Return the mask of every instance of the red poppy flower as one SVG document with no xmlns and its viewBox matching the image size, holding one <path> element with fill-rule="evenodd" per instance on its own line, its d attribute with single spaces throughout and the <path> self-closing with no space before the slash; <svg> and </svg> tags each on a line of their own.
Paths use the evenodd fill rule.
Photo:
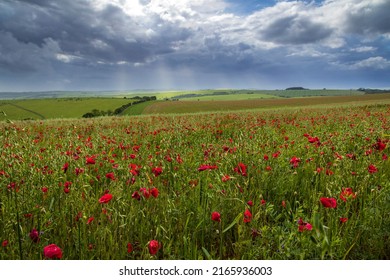
<svg viewBox="0 0 390 280">
<path fill-rule="evenodd" d="M 252 218 L 252 213 L 248 210 L 250 209 L 246 209 L 244 213 L 244 220 L 243 218 L 244 223 L 247 223 L 251 222 Z"/>
<path fill-rule="evenodd" d="M 319 138 L 318 137 L 314 137 L 308 136 L 307 138 L 309 142 L 310 143 L 314 143 L 319 142 Z"/>
<path fill-rule="evenodd" d="M 133 251 L 133 247 L 131 243 L 128 243 L 127 246 L 127 253 L 131 253 Z"/>
<path fill-rule="evenodd" d="M 109 172 L 111 173 L 108 173 L 104 176 L 107 176 L 105 177 L 111 180 L 115 180 L 116 178 L 115 179 L 115 174 L 113 172 Z"/>
<path fill-rule="evenodd" d="M 96 163 L 94 157 L 87 157 L 86 160 L 86 164 L 95 164 Z"/>
<path fill-rule="evenodd" d="M 344 217 L 340 217 L 339 219 L 340 223 L 346 223 L 348 220 L 348 218 Z"/>
<path fill-rule="evenodd" d="M 139 199 L 141 198 L 139 193 L 137 192 L 139 191 L 135 191 L 132 195 L 132 198 L 137 200 L 141 200 Z"/>
<path fill-rule="evenodd" d="M 152 170 L 153 173 L 156 177 L 160 175 L 163 171 L 164 170 L 160 167 L 154 167 Z"/>
<path fill-rule="evenodd" d="M 251 200 L 250 199 L 247 203 L 248 206 L 253 206 L 253 201 Z"/>
<path fill-rule="evenodd" d="M 376 142 L 373 146 L 376 150 L 381 151 L 383 151 L 386 147 L 386 143 L 382 142 L 382 140 L 378 140 L 377 143 Z"/>
<path fill-rule="evenodd" d="M 139 166 L 133 163 L 132 163 L 130 164 L 129 165 L 130 171 L 134 176 L 138 176 L 140 171 L 141 166 Z"/>
<path fill-rule="evenodd" d="M 2 243 L 2 247 L 7 247 L 8 243 L 9 243 L 8 240 L 4 240 Z"/>
<path fill-rule="evenodd" d="M 58 246 L 54 244 L 47 245 L 49 246 L 44 247 L 44 255 L 46 258 L 53 259 L 61 259 L 62 257 L 62 251 Z"/>
<path fill-rule="evenodd" d="M 94 217 L 90 217 L 90 219 L 89 217 L 86 223 L 88 226 L 91 222 L 92 224 L 92 222 L 94 219 Z"/>
<path fill-rule="evenodd" d="M 377 172 L 379 170 L 375 167 L 377 166 L 375 166 L 371 164 L 370 166 L 369 164 L 368 171 L 368 172 L 372 174 Z"/>
<path fill-rule="evenodd" d="M 351 198 L 355 199 L 356 198 L 356 194 L 353 192 L 352 188 L 342 188 L 342 192 L 340 194 L 340 199 L 344 201 L 345 203 L 347 200 L 347 198 Z"/>
<path fill-rule="evenodd" d="M 33 228 L 30 233 L 29 236 L 31 240 L 35 243 L 38 243 L 40 241 L 39 232 L 34 228 Z"/>
<path fill-rule="evenodd" d="M 336 208 L 337 206 L 337 202 L 335 198 L 329 198 L 323 197 L 319 199 L 321 200 L 320 201 L 325 208 Z"/>
<path fill-rule="evenodd" d="M 62 169 L 64 172 L 65 174 L 67 172 L 69 165 L 67 162 L 63 165 Z"/>
<path fill-rule="evenodd" d="M 221 178 L 222 182 L 224 182 L 229 181 L 231 178 L 229 175 L 226 175 L 222 176 L 222 180 Z"/>
<path fill-rule="evenodd" d="M 155 198 L 157 198 L 159 194 L 159 190 L 156 188 L 152 188 L 150 191 L 151 195 Z"/>
<path fill-rule="evenodd" d="M 219 168 L 215 165 L 213 166 L 211 165 L 201 165 L 198 169 L 198 171 L 202 171 L 215 169 Z"/>
<path fill-rule="evenodd" d="M 151 240 L 148 245 L 149 253 L 152 255 L 158 254 L 157 253 L 160 248 L 160 245 L 158 241 L 156 240 Z"/>
<path fill-rule="evenodd" d="M 221 220 L 221 216 L 219 212 L 212 212 L 211 217 L 212 220 L 218 222 L 222 221 Z"/>
<path fill-rule="evenodd" d="M 99 203 L 103 204 L 104 202 L 104 204 L 109 202 L 112 198 L 113 197 L 112 194 L 106 193 L 108 194 L 104 194 L 99 200 Z"/>
<path fill-rule="evenodd" d="M 150 192 L 151 191 L 145 188 L 140 188 L 140 190 L 138 191 L 142 192 L 143 196 L 147 199 L 149 198 L 151 194 Z"/>
<path fill-rule="evenodd" d="M 306 222 L 303 221 L 301 217 L 298 221 L 298 230 L 299 232 L 310 231 L 312 230 L 312 225 L 310 223 Z"/>
<path fill-rule="evenodd" d="M 293 156 L 290 160 L 290 164 L 291 164 L 293 168 L 297 168 L 299 164 L 300 161 L 301 163 L 301 159 L 294 156 L 294 158 Z"/>
<path fill-rule="evenodd" d="M 247 176 L 247 167 L 244 163 L 240 162 L 234 169 L 234 173 L 235 172 L 242 175 L 243 176 Z"/>
</svg>

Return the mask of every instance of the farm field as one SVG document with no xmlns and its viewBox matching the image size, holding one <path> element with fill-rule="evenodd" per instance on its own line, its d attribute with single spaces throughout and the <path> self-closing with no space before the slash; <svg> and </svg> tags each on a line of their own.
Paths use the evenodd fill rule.
<svg viewBox="0 0 390 280">
<path fill-rule="evenodd" d="M 0 122 L 1 159 L 0 164 L 0 259 L 70 259 L 79 260 L 140 259 L 189 260 L 212 259 L 390 259 L 390 193 L 389 128 L 390 107 L 384 94 L 379 100 L 373 95 L 362 103 L 349 100 L 346 106 L 307 107 L 261 111 L 219 112 L 176 115 L 155 115 L 25 121 Z M 165 104 L 188 103 L 183 101 L 169 101 L 151 104 Z M 324 104 L 324 100 L 319 96 L 317 105 Z"/>
<path fill-rule="evenodd" d="M 376 102 L 389 102 L 390 94 L 364 94 L 360 91 L 344 90 L 286 90 L 280 91 L 276 90 L 270 91 L 230 90 L 202 90 L 198 91 L 167 92 L 145 93 L 139 95 L 131 94 L 119 97 L 81 97 L 26 99 L 8 99 L 0 100 L 0 120 L 21 120 L 63 118 L 80 118 L 85 114 L 94 110 L 103 112 L 114 111 L 120 107 L 141 98 L 154 96 L 160 102 L 150 101 L 130 106 L 119 115 L 129 115 L 179 113 L 187 113 L 234 110 L 244 110 L 291 107 L 321 104 L 333 104 L 338 103 L 343 104 L 356 101 L 374 104 Z M 184 102 L 178 103 L 171 100 L 179 100 Z M 64 95 L 67 93 L 58 93 Z M 76 94 L 72 92 L 68 94 Z"/>
<path fill-rule="evenodd" d="M 178 101 L 168 101 L 152 103 L 143 110 L 142 114 L 156 114 L 179 113 L 215 112 L 218 111 L 243 110 L 266 109 L 289 108 L 296 108 L 304 106 L 333 106 L 337 105 L 341 106 L 357 104 L 367 105 L 374 104 L 390 104 L 390 94 L 370 94 L 368 95 L 334 96 L 325 96 L 290 98 L 266 99 L 235 100 L 207 101 L 192 101 L 185 99 Z"/>
<path fill-rule="evenodd" d="M 70 98 L 60 99 L 47 98 L 45 99 L 34 99 L 12 100 L 0 100 L 0 121 L 8 119 L 12 120 L 35 119 L 67 118 L 81 118 L 86 113 L 95 109 L 106 111 L 110 110 L 114 111 L 114 109 L 133 101 L 129 99 L 119 98 Z M 6 114 L 1 114 L 2 111 Z"/>
</svg>

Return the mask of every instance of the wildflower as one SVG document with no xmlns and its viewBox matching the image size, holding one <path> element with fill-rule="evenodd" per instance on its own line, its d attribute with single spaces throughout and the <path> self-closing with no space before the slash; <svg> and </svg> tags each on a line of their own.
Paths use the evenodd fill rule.
<svg viewBox="0 0 390 280">
<path fill-rule="evenodd" d="M 91 222 L 92 224 L 92 222 L 95 218 L 94 217 L 90 217 L 90 219 L 89 217 L 86 223 L 88 226 Z"/>
<path fill-rule="evenodd" d="M 133 251 L 133 247 L 131 243 L 128 243 L 127 246 L 127 253 L 131 253 Z"/>
<path fill-rule="evenodd" d="M 310 231 L 312 230 L 312 225 L 310 223 L 306 222 L 303 221 L 301 217 L 298 221 L 298 230 L 299 232 Z"/>
<path fill-rule="evenodd" d="M 198 171 L 202 171 L 209 170 L 217 169 L 218 168 L 215 164 L 214 166 L 210 165 L 201 165 L 198 169 Z"/>
<path fill-rule="evenodd" d="M 64 172 L 65 174 L 67 172 L 69 165 L 67 162 L 63 165 L 62 169 Z"/>
<path fill-rule="evenodd" d="M 94 157 L 87 157 L 86 160 L 86 164 L 91 164 L 91 165 L 96 163 Z"/>
<path fill-rule="evenodd" d="M 46 258 L 53 259 L 58 258 L 56 259 L 61 259 L 62 257 L 62 251 L 58 246 L 54 244 L 49 244 L 51 245 L 45 246 L 43 251 Z"/>
<path fill-rule="evenodd" d="M 160 245 L 158 241 L 156 240 L 151 240 L 148 245 L 149 253 L 152 255 L 158 254 L 157 253 L 160 248 Z"/>
<path fill-rule="evenodd" d="M 221 222 L 221 216 L 219 212 L 212 212 L 211 217 L 212 220 L 217 222 Z"/>
<path fill-rule="evenodd" d="M 138 200 L 140 200 L 140 193 L 139 195 L 138 191 L 136 191 L 132 194 L 132 198 Z"/>
<path fill-rule="evenodd" d="M 340 223 L 346 223 L 348 220 L 348 218 L 344 217 L 340 217 L 339 219 Z"/>
<path fill-rule="evenodd" d="M 109 202 L 112 198 L 113 197 L 112 194 L 106 193 L 108 194 L 104 194 L 99 200 L 99 203 L 101 204 L 105 203 L 104 204 Z"/>
<path fill-rule="evenodd" d="M 77 168 L 79 167 L 75 168 L 75 172 L 76 176 L 77 176 L 84 172 L 84 169 L 82 168 Z"/>
<path fill-rule="evenodd" d="M 355 199 L 356 198 L 356 194 L 353 192 L 352 188 L 342 188 L 342 192 L 340 194 L 340 199 L 344 201 L 345 203 L 347 200 L 347 198 L 351 198 Z"/>
<path fill-rule="evenodd" d="M 299 164 L 300 161 L 301 163 L 301 159 L 294 156 L 294 158 L 293 156 L 290 160 L 290 164 L 291 164 L 293 168 L 297 168 Z"/>
<path fill-rule="evenodd" d="M 40 241 L 39 232 L 34 228 L 33 228 L 30 233 L 29 236 L 31 240 L 35 243 L 38 243 Z"/>
<path fill-rule="evenodd" d="M 149 198 L 151 194 L 149 190 L 145 188 L 140 188 L 140 190 L 139 191 L 143 193 L 143 195 L 147 200 Z"/>
<path fill-rule="evenodd" d="M 2 247 L 7 247 L 9 242 L 8 240 L 4 240 L 2 243 Z"/>
<path fill-rule="evenodd" d="M 157 198 L 159 194 L 159 190 L 158 189 L 154 187 L 154 189 L 153 187 L 150 191 L 151 195 L 155 198 Z"/>
<path fill-rule="evenodd" d="M 155 176 L 156 177 L 160 175 L 163 171 L 164 170 L 160 167 L 154 167 L 152 170 L 152 171 Z"/>
<path fill-rule="evenodd" d="M 248 206 L 253 206 L 253 201 L 251 200 L 250 199 L 247 203 Z"/>
<path fill-rule="evenodd" d="M 115 180 L 116 178 L 115 179 L 115 174 L 113 172 L 109 172 L 111 173 L 108 173 L 104 176 L 107 176 L 105 177 L 111 180 Z"/>
<path fill-rule="evenodd" d="M 234 173 L 235 172 L 242 175 L 243 176 L 247 176 L 247 167 L 244 163 L 240 162 L 234 169 Z"/>
<path fill-rule="evenodd" d="M 222 182 L 226 182 L 230 180 L 232 178 L 228 175 L 226 175 L 222 176 L 222 180 L 221 178 Z"/>
<path fill-rule="evenodd" d="M 132 164 L 129 164 L 130 171 L 134 176 L 138 176 L 140 171 L 141 166 L 139 166 L 135 164 L 131 163 Z"/>
<path fill-rule="evenodd" d="M 244 220 L 243 218 L 244 223 L 247 223 L 251 222 L 252 218 L 252 213 L 248 210 L 250 209 L 246 209 L 244 213 Z"/>
<path fill-rule="evenodd" d="M 325 208 L 336 208 L 337 206 L 337 202 L 335 198 L 330 198 L 322 197 L 321 196 L 320 201 Z"/>
<path fill-rule="evenodd" d="M 382 140 L 378 139 L 378 140 L 373 146 L 376 150 L 381 151 L 383 151 L 386 147 L 386 143 L 382 142 Z"/>
<path fill-rule="evenodd" d="M 368 172 L 372 174 L 378 172 L 378 170 L 372 163 L 370 166 L 369 164 L 368 171 Z"/>
</svg>

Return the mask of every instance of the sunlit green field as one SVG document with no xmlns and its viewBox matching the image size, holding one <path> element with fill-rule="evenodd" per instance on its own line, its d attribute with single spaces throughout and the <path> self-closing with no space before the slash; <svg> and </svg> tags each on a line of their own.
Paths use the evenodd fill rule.
<svg viewBox="0 0 390 280">
<path fill-rule="evenodd" d="M 388 104 L 354 105 L 346 106 L 308 107 L 261 111 L 217 112 L 195 114 L 106 117 L 87 119 L 68 119 L 0 122 L 1 159 L 0 164 L 0 259 L 196 259 L 390 259 L 390 195 L 389 126 L 390 108 Z"/>
<path fill-rule="evenodd" d="M 0 120 L 4 120 L 9 119 L 13 120 L 34 119 L 66 118 L 81 118 L 82 115 L 94 109 L 105 110 L 116 110 L 114 109 L 130 102 L 132 100 L 121 98 L 72 98 L 58 99 L 48 98 L 46 99 L 36 99 L 14 100 L 0 100 Z M 1 112 L 5 112 L 2 115 Z"/>
</svg>

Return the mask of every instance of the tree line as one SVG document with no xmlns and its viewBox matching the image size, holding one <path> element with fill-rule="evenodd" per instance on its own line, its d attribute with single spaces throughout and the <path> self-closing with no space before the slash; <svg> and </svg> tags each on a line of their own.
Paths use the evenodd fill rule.
<svg viewBox="0 0 390 280">
<path fill-rule="evenodd" d="M 144 96 L 142 97 L 136 96 L 129 99 L 131 99 L 136 100 L 131 102 L 130 102 L 119 107 L 114 110 L 108 110 L 106 111 L 102 110 L 94 109 L 90 112 L 85 113 L 82 117 L 85 118 L 90 118 L 104 116 L 112 116 L 119 115 L 125 111 L 128 108 L 134 105 L 149 101 L 157 100 L 156 96 Z M 127 99 L 126 96 L 125 99 Z"/>
</svg>

